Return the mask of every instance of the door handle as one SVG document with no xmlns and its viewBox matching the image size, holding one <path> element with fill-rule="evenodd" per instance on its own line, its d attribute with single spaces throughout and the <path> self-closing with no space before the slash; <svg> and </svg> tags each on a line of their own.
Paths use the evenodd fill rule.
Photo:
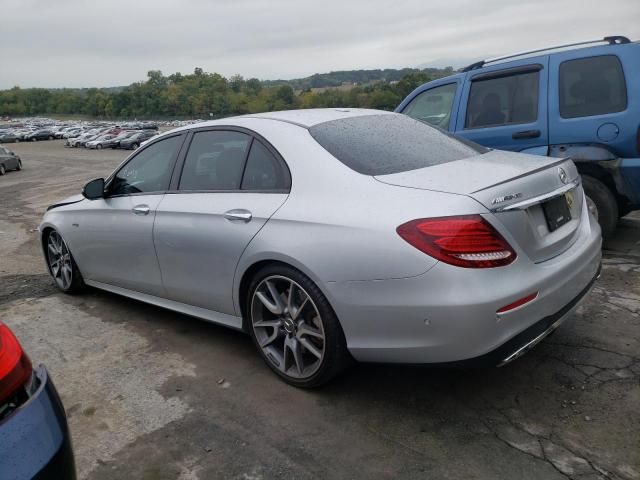
<svg viewBox="0 0 640 480">
<path fill-rule="evenodd" d="M 541 136 L 541 131 L 539 130 L 529 130 L 525 131 L 522 131 L 513 133 L 512 136 L 513 139 L 528 139 L 537 138 Z"/>
<path fill-rule="evenodd" d="M 132 208 L 132 212 L 137 215 L 147 215 L 150 211 L 150 207 L 147 205 L 137 205 Z"/>
<path fill-rule="evenodd" d="M 252 214 L 250 211 L 243 209 L 234 209 L 228 211 L 224 213 L 224 218 L 232 222 L 241 222 L 245 223 L 249 222 L 252 218 Z"/>
</svg>

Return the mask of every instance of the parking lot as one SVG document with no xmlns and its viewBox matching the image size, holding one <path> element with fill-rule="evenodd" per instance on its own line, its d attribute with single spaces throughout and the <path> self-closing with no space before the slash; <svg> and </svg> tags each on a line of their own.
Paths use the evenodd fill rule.
<svg viewBox="0 0 640 480">
<path fill-rule="evenodd" d="M 35 363 L 44 363 L 53 376 L 68 413 L 80 479 L 336 478 L 537 479 L 576 478 L 640 479 L 640 214 L 624 217 L 613 240 L 606 246 L 602 274 L 592 293 L 562 327 L 523 358 L 501 369 L 453 370 L 373 365 L 356 365 L 324 389 L 309 391 L 295 389 L 276 379 L 258 356 L 247 335 L 93 289 L 75 297 L 58 293 L 46 272 L 36 228 L 47 205 L 78 192 L 88 179 L 107 175 L 130 151 L 65 149 L 61 140 L 10 145 L 23 159 L 24 170 L 0 177 L 0 318 L 14 330 Z"/>
</svg>

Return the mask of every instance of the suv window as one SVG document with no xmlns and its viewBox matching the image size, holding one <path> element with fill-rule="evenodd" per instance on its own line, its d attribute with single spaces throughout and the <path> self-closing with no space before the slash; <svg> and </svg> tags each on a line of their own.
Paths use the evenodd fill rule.
<svg viewBox="0 0 640 480">
<path fill-rule="evenodd" d="M 627 101 L 627 96 L 625 80 L 621 64 L 617 56 L 612 55 L 594 57 L 569 60 L 561 63 L 559 69 L 559 93 L 560 113 L 563 118 L 574 118 L 619 112 L 626 109 Z"/>
<path fill-rule="evenodd" d="M 487 151 L 484 147 L 468 142 L 463 142 L 455 137 L 427 124 L 404 115 L 392 114 L 377 114 L 347 118 L 324 122 L 311 127 L 309 131 L 313 138 L 332 155 L 352 170 L 367 175 L 384 175 L 419 169 L 474 156 Z"/>
<path fill-rule="evenodd" d="M 472 80 L 465 122 L 465 128 L 478 128 L 511 124 L 529 123 L 536 121 L 538 116 L 539 71 L 527 71 L 529 72 L 503 76 Z"/>
<path fill-rule="evenodd" d="M 179 186 L 179 190 L 238 190 L 240 186 L 247 149 L 251 139 L 249 135 L 240 132 L 215 130 L 195 133 L 185 160 Z"/>
<path fill-rule="evenodd" d="M 447 129 L 451 115 L 452 108 L 457 86 L 457 84 L 453 83 L 436 87 L 421 93 L 412 100 L 408 106 L 404 109 L 403 113 L 411 117 L 445 129 Z"/>
<path fill-rule="evenodd" d="M 109 188 L 109 195 L 118 195 L 138 193 L 144 193 L 164 191 L 168 189 L 173 167 L 173 160 L 183 137 L 178 135 L 157 142 L 149 146 L 136 155 L 119 170 L 114 177 Z"/>
<path fill-rule="evenodd" d="M 241 190 L 285 190 L 290 188 L 289 175 L 282 163 L 258 140 L 254 140 L 248 157 L 242 180 Z"/>
</svg>

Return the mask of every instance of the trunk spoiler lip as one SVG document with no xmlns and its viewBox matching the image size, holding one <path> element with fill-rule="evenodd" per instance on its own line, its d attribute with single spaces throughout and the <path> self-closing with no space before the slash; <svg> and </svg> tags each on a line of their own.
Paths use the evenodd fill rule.
<svg viewBox="0 0 640 480">
<path fill-rule="evenodd" d="M 570 157 L 563 157 L 554 162 L 549 163 L 532 170 L 525 172 L 519 175 L 505 180 L 500 182 L 480 189 L 469 193 L 474 194 L 499 186 L 530 175 L 547 169 L 554 166 L 559 165 L 571 159 Z"/>
<path fill-rule="evenodd" d="M 524 210 L 532 206 L 554 198 L 564 194 L 578 187 L 581 182 L 579 176 L 578 178 L 559 188 L 543 194 L 539 195 L 508 205 L 491 209 L 491 213 L 496 213 L 508 211 L 520 210 Z"/>
</svg>

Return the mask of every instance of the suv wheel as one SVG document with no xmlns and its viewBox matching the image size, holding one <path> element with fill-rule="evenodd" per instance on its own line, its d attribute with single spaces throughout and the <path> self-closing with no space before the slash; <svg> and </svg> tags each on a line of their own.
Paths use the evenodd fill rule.
<svg viewBox="0 0 640 480">
<path fill-rule="evenodd" d="M 604 239 L 610 238 L 614 232 L 619 218 L 617 201 L 610 189 L 603 183 L 595 178 L 587 175 L 582 175 L 583 186 L 587 197 L 587 205 L 598 221 L 602 230 L 602 235 Z"/>
<path fill-rule="evenodd" d="M 278 376 L 291 385 L 306 388 L 317 387 L 326 383 L 338 374 L 347 363 L 349 357 L 343 332 L 336 316 L 328 301 L 316 285 L 305 275 L 289 266 L 281 265 L 269 265 L 258 272 L 249 286 L 246 308 L 248 319 L 247 328 L 258 350 L 266 363 Z"/>
</svg>

